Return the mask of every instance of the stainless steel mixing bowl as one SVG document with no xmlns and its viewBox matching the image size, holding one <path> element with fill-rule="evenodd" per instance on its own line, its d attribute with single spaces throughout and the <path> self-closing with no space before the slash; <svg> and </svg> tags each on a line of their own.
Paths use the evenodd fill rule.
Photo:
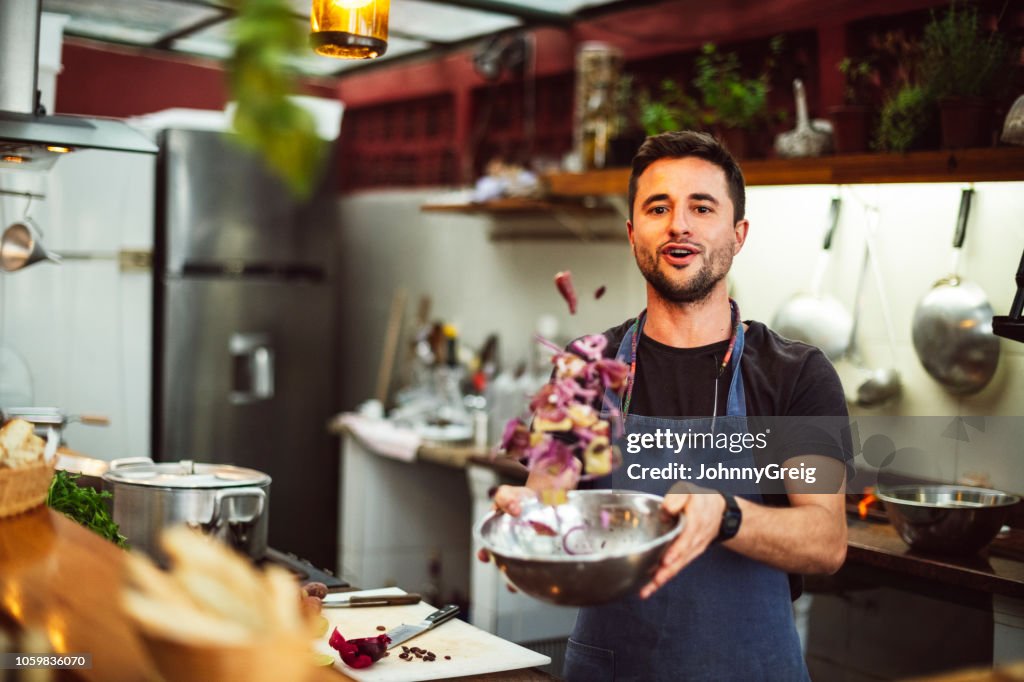
<svg viewBox="0 0 1024 682">
<path fill-rule="evenodd" d="M 659 509 L 663 498 L 654 495 L 622 491 L 570 491 L 567 503 L 556 507 L 545 505 L 535 500 L 524 503 L 519 517 L 493 511 L 476 526 L 475 539 L 488 551 L 511 584 L 522 592 L 551 603 L 570 606 L 587 606 L 605 603 L 638 591 L 651 577 L 668 545 L 683 529 L 685 517 L 663 521 Z"/>
<path fill-rule="evenodd" d="M 875 494 L 884 502 L 889 518 L 903 540 L 914 549 L 951 554 L 973 554 L 985 547 L 995 538 L 1006 519 L 1009 509 L 1020 501 L 1019 496 L 990 489 L 952 485 L 902 485 L 878 489 Z"/>
</svg>

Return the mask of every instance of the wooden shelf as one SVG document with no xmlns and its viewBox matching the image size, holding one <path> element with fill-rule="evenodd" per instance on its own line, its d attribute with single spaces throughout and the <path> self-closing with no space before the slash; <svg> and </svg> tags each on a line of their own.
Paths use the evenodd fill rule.
<svg viewBox="0 0 1024 682">
<path fill-rule="evenodd" d="M 540 213 L 563 213 L 579 215 L 605 215 L 614 210 L 607 205 L 587 206 L 576 200 L 566 201 L 508 198 L 479 203 L 453 204 L 423 204 L 420 211 L 429 212 L 468 214 L 484 214 L 513 216 L 518 215 L 530 215 Z"/>
<path fill-rule="evenodd" d="M 1001 147 L 980 149 L 913 152 L 904 154 L 864 154 L 795 159 L 746 160 L 740 163 L 748 186 L 818 184 L 907 183 L 992 181 L 1024 181 L 1024 147 Z M 626 195 L 630 170 L 626 168 L 614 168 L 582 173 L 566 173 L 552 174 L 544 177 L 552 197 Z"/>
</svg>

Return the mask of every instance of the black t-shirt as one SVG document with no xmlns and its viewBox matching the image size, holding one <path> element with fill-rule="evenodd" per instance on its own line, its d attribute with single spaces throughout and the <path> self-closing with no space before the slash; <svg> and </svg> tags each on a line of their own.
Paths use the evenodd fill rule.
<svg viewBox="0 0 1024 682">
<path fill-rule="evenodd" d="M 782 338 L 761 322 L 747 320 L 742 358 L 740 365 L 744 384 L 747 414 L 752 416 L 781 417 L 844 417 L 848 414 L 843 390 L 835 369 L 820 350 L 807 344 Z M 694 349 L 665 346 L 642 333 L 638 345 L 636 374 L 629 412 L 634 414 L 659 417 L 711 417 L 714 400 L 716 378 L 728 346 L 728 340 Z M 614 357 L 623 337 L 636 320 L 632 319 L 605 332 L 608 343 L 604 352 L 606 357 Z M 718 415 L 724 415 L 734 363 L 730 363 L 718 380 Z"/>
<path fill-rule="evenodd" d="M 834 367 L 819 349 L 804 343 L 785 339 L 758 321 L 747 321 L 740 369 L 743 379 L 748 423 L 763 417 L 832 417 L 844 422 L 848 415 L 844 392 Z M 707 417 L 712 415 L 717 383 L 717 415 L 725 415 L 734 362 L 718 375 L 728 345 L 728 340 L 697 348 L 678 348 L 667 346 L 641 333 L 637 349 L 636 375 L 628 413 L 646 416 L 670 418 Z M 848 432 L 837 434 L 834 420 L 773 419 L 778 435 L 772 447 L 755 455 L 763 464 L 769 461 L 781 463 L 791 456 L 812 453 L 849 461 L 851 449 Z M 614 358 L 623 338 L 636 319 L 632 319 L 605 332 L 608 343 L 603 355 Z M 763 495 L 763 503 L 772 506 L 789 506 L 786 494 Z M 802 592 L 802 577 L 789 575 L 791 593 L 794 599 Z"/>
</svg>

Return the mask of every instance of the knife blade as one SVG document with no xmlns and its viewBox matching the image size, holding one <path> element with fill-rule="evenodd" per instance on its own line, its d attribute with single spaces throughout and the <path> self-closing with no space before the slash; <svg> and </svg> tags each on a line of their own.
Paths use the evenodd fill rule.
<svg viewBox="0 0 1024 682">
<path fill-rule="evenodd" d="M 421 622 L 413 624 L 402 624 L 385 633 L 391 640 L 387 647 L 389 650 L 453 618 L 459 611 L 459 606 L 455 604 L 449 604 L 425 617 Z"/>
<path fill-rule="evenodd" d="M 349 596 L 343 593 L 333 593 L 323 597 L 322 606 L 326 608 L 407 605 L 416 604 L 421 601 L 421 596 L 415 593 L 396 595 L 377 595 Z"/>
</svg>

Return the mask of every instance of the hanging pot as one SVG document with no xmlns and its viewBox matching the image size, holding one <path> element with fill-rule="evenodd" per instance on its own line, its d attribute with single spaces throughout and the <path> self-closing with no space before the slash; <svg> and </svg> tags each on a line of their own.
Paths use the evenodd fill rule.
<svg viewBox="0 0 1024 682">
<path fill-rule="evenodd" d="M 102 478 L 113 494 L 113 518 L 133 548 L 143 550 L 161 562 L 165 558 L 158 544 L 160 531 L 172 525 L 185 524 L 217 538 L 254 559 L 264 558 L 267 547 L 269 489 L 272 478 L 260 471 L 228 465 L 196 463 L 188 460 L 177 462 L 154 463 L 150 460 L 135 458 L 131 460 L 114 460 Z"/>
<path fill-rule="evenodd" d="M 813 274 L 810 292 L 797 294 L 788 300 L 776 314 L 771 327 L 782 336 L 817 346 L 832 360 L 842 357 L 848 347 L 852 326 L 852 319 L 849 312 L 838 300 L 822 293 L 822 283 L 830 258 L 830 250 L 834 234 L 839 220 L 841 201 L 838 197 L 832 200 L 830 211 L 830 222 L 816 268 Z"/>
<path fill-rule="evenodd" d="M 961 395 L 977 393 L 989 383 L 998 365 L 1000 344 L 992 329 L 993 310 L 983 289 L 978 284 L 960 278 L 958 267 L 974 190 L 964 189 L 962 195 L 957 226 L 954 237 L 954 262 L 952 274 L 938 281 L 917 305 L 913 318 L 912 337 L 915 350 L 926 371 L 950 393 Z"/>
</svg>

